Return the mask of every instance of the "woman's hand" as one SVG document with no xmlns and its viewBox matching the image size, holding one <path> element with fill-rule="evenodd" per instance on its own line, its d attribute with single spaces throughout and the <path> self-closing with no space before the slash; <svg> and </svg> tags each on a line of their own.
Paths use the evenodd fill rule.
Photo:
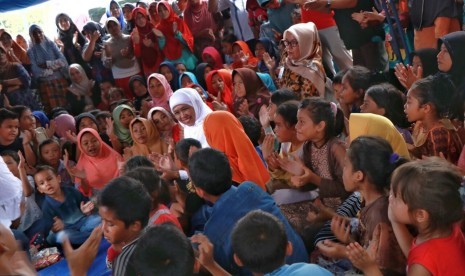
<svg viewBox="0 0 465 276">
<path fill-rule="evenodd" d="M 63 156 L 63 161 L 66 169 L 71 176 L 76 177 L 82 179 L 86 179 L 86 174 L 84 170 L 79 170 L 76 166 L 72 166 L 72 168 L 69 163 L 69 154 L 67 150 L 65 148 L 65 152 Z"/>
<path fill-rule="evenodd" d="M 272 69 L 275 68 L 276 64 L 276 61 L 274 57 L 270 57 L 269 53 L 267 52 L 266 51 L 263 55 L 263 61 L 270 72 L 272 72 Z"/>
<path fill-rule="evenodd" d="M 131 36 L 132 37 L 132 41 L 136 44 L 139 44 L 140 42 L 140 37 L 139 32 L 137 28 L 134 28 L 134 29 Z"/>
<path fill-rule="evenodd" d="M 209 93 L 208 92 L 209 97 L 212 99 L 212 104 L 215 111 L 221 110 L 225 111 L 229 110 L 228 109 L 227 105 L 223 103 L 222 98 L 222 91 L 223 90 L 219 91 L 217 96 L 216 97 L 213 95 Z"/>
<path fill-rule="evenodd" d="M 110 138 L 112 134 L 113 135 L 114 135 L 113 128 L 113 122 L 112 118 L 105 118 L 106 128 L 106 133 Z"/>
<path fill-rule="evenodd" d="M 56 129 L 56 122 L 55 120 L 51 120 L 50 123 L 45 126 L 45 133 L 48 139 L 49 138 L 50 138 L 54 136 Z"/>
<path fill-rule="evenodd" d="M 400 83 L 407 89 L 411 89 L 410 88 L 414 82 L 415 82 L 423 77 L 423 71 L 422 67 L 419 66 L 417 70 L 417 74 L 416 75 L 413 71 L 413 67 L 409 65 L 405 66 L 404 64 L 400 63 L 399 63 L 395 65 L 395 74 Z"/>
</svg>

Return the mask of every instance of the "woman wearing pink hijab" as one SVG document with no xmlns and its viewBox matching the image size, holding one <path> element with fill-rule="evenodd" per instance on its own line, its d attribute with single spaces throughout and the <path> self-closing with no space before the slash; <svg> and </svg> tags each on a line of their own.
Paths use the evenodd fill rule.
<svg viewBox="0 0 465 276">
<path fill-rule="evenodd" d="M 164 75 L 156 73 L 152 73 L 149 77 L 147 81 L 147 85 L 148 91 L 152 99 L 151 107 L 162 107 L 167 110 L 170 110 L 169 105 L 169 100 L 173 93 L 172 89 L 169 83 L 164 76 Z"/>
<path fill-rule="evenodd" d="M 77 139 L 78 147 L 81 153 L 77 165 L 73 168 L 67 168 L 69 173 L 76 178 L 76 181 L 80 183 L 79 190 L 86 196 L 91 196 L 95 190 L 101 190 L 110 180 L 119 176 L 118 162 L 123 162 L 122 156 L 105 143 L 100 137 L 97 131 L 91 128 L 85 128 L 79 132 Z"/>
</svg>

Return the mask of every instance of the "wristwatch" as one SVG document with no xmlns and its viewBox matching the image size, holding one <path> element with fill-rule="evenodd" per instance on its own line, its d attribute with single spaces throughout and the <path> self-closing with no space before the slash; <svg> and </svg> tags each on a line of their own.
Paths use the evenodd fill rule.
<svg viewBox="0 0 465 276">
<path fill-rule="evenodd" d="M 325 6 L 325 8 L 330 8 L 331 6 L 331 0 L 327 0 L 327 2 Z"/>
</svg>

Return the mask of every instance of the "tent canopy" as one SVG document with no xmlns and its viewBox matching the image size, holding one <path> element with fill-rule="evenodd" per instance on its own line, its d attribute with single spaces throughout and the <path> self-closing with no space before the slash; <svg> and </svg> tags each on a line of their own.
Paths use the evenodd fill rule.
<svg viewBox="0 0 465 276">
<path fill-rule="evenodd" d="M 25 8 L 38 4 L 48 1 L 49 0 L 0 0 L 0 12 L 5 12 Z"/>
</svg>

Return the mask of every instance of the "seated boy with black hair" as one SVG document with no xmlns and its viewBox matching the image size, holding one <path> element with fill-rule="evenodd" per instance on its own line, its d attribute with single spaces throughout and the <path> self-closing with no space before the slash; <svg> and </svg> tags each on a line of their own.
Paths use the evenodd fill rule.
<svg viewBox="0 0 465 276">
<path fill-rule="evenodd" d="M 175 202 L 171 206 L 171 210 L 178 218 L 188 236 L 192 236 L 195 232 L 204 230 L 204 225 L 209 216 L 209 206 L 205 204 L 205 201 L 196 194 L 191 182 L 189 179 L 185 180 L 178 179 L 176 181 Z M 194 152 L 201 149 L 201 144 L 198 140 L 191 138 L 185 138 L 178 142 L 175 147 L 175 158 L 176 166 L 184 170 L 188 170 L 188 164 L 189 156 Z"/>
<path fill-rule="evenodd" d="M 151 206 L 151 200 L 150 196 L 140 182 L 132 178 L 126 176 L 122 176 L 112 180 L 102 189 L 98 198 L 99 209 L 99 213 L 102 219 L 102 226 L 105 239 L 113 246 L 109 248 L 116 247 L 115 253 L 121 251 L 117 257 L 113 256 L 107 256 L 107 259 L 114 257 L 115 261 L 112 266 L 113 270 L 113 275 L 136 275 L 135 271 L 129 263 L 130 259 L 140 235 L 148 223 Z"/>
<path fill-rule="evenodd" d="M 284 264 L 286 257 L 292 254 L 293 249 L 292 244 L 288 241 L 284 224 L 276 217 L 266 212 L 259 210 L 251 211 L 237 223 L 232 232 L 232 246 L 234 253 L 234 260 L 240 266 L 248 268 L 255 275 L 300 275 L 329 276 L 333 274 L 315 264 L 301 263 L 295 263 L 291 265 Z"/>
<path fill-rule="evenodd" d="M 155 225 L 165 223 L 172 223 L 181 230 L 182 230 L 181 226 L 177 218 L 170 211 L 167 206 L 171 202 L 169 189 L 165 182 L 160 178 L 158 172 L 153 168 L 144 167 L 140 167 L 132 170 L 124 175 L 137 180 L 141 182 L 151 197 L 152 203 L 148 225 Z"/>
<path fill-rule="evenodd" d="M 212 245 L 205 236 L 201 235 L 194 236 L 191 241 L 178 229 L 173 224 L 162 224 L 149 227 L 140 238 L 130 262 L 139 276 L 165 275 L 190 276 L 199 270 L 198 263 L 202 264 L 212 275 L 219 276 L 223 276 L 230 275 L 219 266 L 212 258 L 211 254 L 209 254 L 212 250 Z M 196 262 L 195 254 L 192 243 L 198 244 L 198 257 L 199 263 Z"/>
<path fill-rule="evenodd" d="M 32 140 L 32 135 L 29 131 L 25 131 L 25 134 L 22 138 L 18 136 L 19 132 L 19 118 L 16 113 L 11 111 L 4 108 L 0 108 L 0 152 L 7 150 L 10 150 L 16 152 L 21 151 L 25 157 L 26 161 L 29 166 L 35 166 L 36 162 L 36 156 L 30 144 Z"/>
<path fill-rule="evenodd" d="M 214 245 L 214 258 L 224 269 L 233 274 L 241 274 L 250 272 L 247 269 L 239 267 L 233 262 L 233 253 L 231 245 L 231 234 L 233 226 L 245 215 L 250 211 L 260 209 L 276 216 L 284 224 L 287 236 L 294 249 L 291 255 L 286 258 L 286 263 L 290 264 L 298 262 L 304 262 L 308 260 L 308 255 L 302 240 L 291 227 L 269 194 L 263 191 L 258 185 L 247 181 L 242 183 L 237 187 L 232 187 L 232 174 L 230 165 L 228 159 L 225 154 L 217 150 L 208 148 L 197 151 L 192 154 L 189 160 L 189 172 L 196 192 L 201 198 L 212 203 L 213 205 L 210 216 L 205 225 L 204 233 Z"/>
<path fill-rule="evenodd" d="M 264 131 L 262 136 L 262 129 L 260 123 L 255 117 L 249 116 L 240 116 L 238 119 L 243 127 L 245 132 L 249 139 L 252 143 L 257 153 L 260 157 L 266 167 L 266 165 L 260 145 L 263 137 L 264 137 Z"/>
<path fill-rule="evenodd" d="M 101 220 L 99 216 L 91 214 L 94 208 L 94 204 L 85 197 L 77 190 L 73 187 L 62 186 L 60 177 L 52 167 L 48 166 L 38 166 L 37 171 L 34 176 L 34 181 L 39 192 L 45 194 L 45 198 L 42 204 L 42 211 L 43 215 L 42 220 L 45 234 L 48 233 L 47 242 L 52 245 L 57 243 L 57 232 L 64 230 L 72 245 L 79 245 L 85 242 L 95 227 L 100 224 Z"/>
</svg>

